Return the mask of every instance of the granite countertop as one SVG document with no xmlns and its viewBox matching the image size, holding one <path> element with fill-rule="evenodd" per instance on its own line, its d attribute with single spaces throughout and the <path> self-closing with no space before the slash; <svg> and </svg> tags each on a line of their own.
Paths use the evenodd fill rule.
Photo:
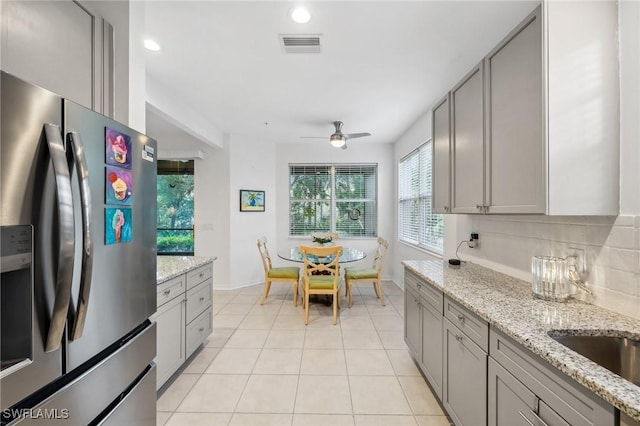
<svg viewBox="0 0 640 426">
<path fill-rule="evenodd" d="M 160 284 L 168 280 L 216 260 L 216 257 L 181 256 L 157 256 L 157 273 L 156 271 L 157 284 Z"/>
<path fill-rule="evenodd" d="M 470 263 L 464 264 L 460 267 L 453 268 L 441 261 L 422 260 L 418 261 L 402 261 L 403 265 L 488 322 L 492 327 L 501 331 L 563 372 L 635 420 L 640 421 L 640 387 L 635 385 L 584 357 L 552 339 L 546 332 L 553 330 L 565 330 L 567 334 L 575 334 L 576 329 L 582 334 L 605 335 L 621 335 L 640 341 L 640 321 L 578 300 L 570 300 L 566 303 L 550 302 L 532 298 L 531 283 Z"/>
</svg>

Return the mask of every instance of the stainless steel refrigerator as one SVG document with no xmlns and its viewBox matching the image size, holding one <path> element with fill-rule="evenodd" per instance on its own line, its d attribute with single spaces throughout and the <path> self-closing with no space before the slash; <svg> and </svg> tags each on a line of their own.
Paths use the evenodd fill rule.
<svg viewBox="0 0 640 426">
<path fill-rule="evenodd" d="M 155 372 L 156 326 L 149 319 L 156 309 L 156 141 L 121 124 L 3 72 L 0 83 L 1 103 L 0 252 L 0 338 L 1 354 L 0 395 L 2 424 L 90 425 L 155 425 L 156 399 Z"/>
</svg>

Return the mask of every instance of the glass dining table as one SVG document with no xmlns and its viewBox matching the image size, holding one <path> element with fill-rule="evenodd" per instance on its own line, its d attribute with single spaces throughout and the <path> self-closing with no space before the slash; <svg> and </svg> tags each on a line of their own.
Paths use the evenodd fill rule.
<svg viewBox="0 0 640 426">
<path fill-rule="evenodd" d="M 343 246 L 343 251 L 339 258 L 339 263 L 346 263 L 358 261 L 366 258 L 366 253 L 363 251 L 356 248 Z M 298 246 L 290 248 L 286 251 L 278 253 L 278 256 L 283 259 L 295 262 L 303 263 L 303 258 Z M 328 263 L 333 259 L 328 256 L 323 263 Z"/>
</svg>

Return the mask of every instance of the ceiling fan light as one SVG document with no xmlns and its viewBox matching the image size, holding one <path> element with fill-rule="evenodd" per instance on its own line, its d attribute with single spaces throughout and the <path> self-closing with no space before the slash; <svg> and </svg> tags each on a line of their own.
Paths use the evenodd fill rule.
<svg viewBox="0 0 640 426">
<path fill-rule="evenodd" d="M 345 145 L 346 141 L 346 140 L 343 135 L 334 134 L 330 136 L 330 141 L 333 146 L 339 148 Z"/>
</svg>

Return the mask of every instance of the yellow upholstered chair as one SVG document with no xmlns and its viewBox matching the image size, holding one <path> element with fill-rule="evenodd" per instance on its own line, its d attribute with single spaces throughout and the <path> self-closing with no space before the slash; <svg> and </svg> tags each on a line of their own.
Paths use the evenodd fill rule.
<svg viewBox="0 0 640 426">
<path fill-rule="evenodd" d="M 300 246 L 299 249 L 302 255 L 304 263 L 303 280 L 303 296 L 304 318 L 305 324 L 308 324 L 309 318 L 309 294 L 322 295 L 329 295 L 333 296 L 333 324 L 337 325 L 337 310 L 339 306 L 340 277 L 339 264 L 339 257 L 342 252 L 342 246 L 317 247 L 313 246 Z"/>
<path fill-rule="evenodd" d="M 294 306 L 297 306 L 298 296 L 298 286 L 300 274 L 300 267 L 272 267 L 272 262 L 267 247 L 267 240 L 265 236 L 257 240 L 257 244 L 263 265 L 265 277 L 263 295 L 260 304 L 264 304 L 268 296 L 272 282 L 285 282 L 291 284 L 293 288 Z"/>
<path fill-rule="evenodd" d="M 352 285 L 357 283 L 366 282 L 372 282 L 376 295 L 379 299 L 382 306 L 385 306 L 381 283 L 381 274 L 384 257 L 389 245 L 388 241 L 378 236 L 378 246 L 374 258 L 372 267 L 368 268 L 357 268 L 353 267 L 345 268 L 345 291 L 348 298 L 348 305 L 350 309 L 352 305 Z"/>
</svg>

